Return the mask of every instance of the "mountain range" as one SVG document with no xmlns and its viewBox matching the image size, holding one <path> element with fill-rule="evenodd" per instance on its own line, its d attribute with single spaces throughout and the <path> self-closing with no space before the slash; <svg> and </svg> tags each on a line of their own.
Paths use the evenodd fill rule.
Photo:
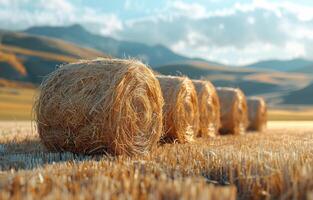
<svg viewBox="0 0 313 200">
<path fill-rule="evenodd" d="M 185 75 L 195 79 L 206 79 L 211 81 L 217 86 L 239 87 L 248 95 L 260 95 L 266 97 L 270 103 L 297 104 L 313 104 L 313 96 L 311 95 L 313 67 L 313 62 L 301 58 L 286 61 L 276 60 L 263 61 L 240 67 L 231 67 L 215 62 L 180 55 L 161 45 L 150 46 L 145 44 L 135 42 L 121 41 L 110 37 L 98 35 L 91 33 L 79 25 L 73 25 L 65 27 L 51 27 L 47 26 L 37 27 L 33 27 L 21 32 L 15 32 L 0 30 L 0 86 L 11 81 L 21 81 L 25 83 L 37 85 L 41 82 L 44 76 L 56 69 L 58 65 L 83 59 L 88 59 L 100 57 L 116 57 L 123 58 L 134 57 L 142 60 L 151 66 L 156 71 L 163 74 L 178 75 Z M 306 102 L 302 102 L 298 100 L 301 96 L 306 97 Z"/>
<path fill-rule="evenodd" d="M 165 46 L 161 45 L 150 46 L 142 43 L 117 40 L 111 37 L 98 35 L 90 32 L 80 25 L 76 24 L 69 26 L 63 26 L 55 27 L 49 26 L 31 27 L 22 32 L 34 35 L 44 36 L 56 38 L 82 46 L 92 48 L 114 57 L 124 58 L 131 57 L 140 59 L 154 68 L 175 62 L 192 61 L 199 61 L 206 62 L 211 65 L 217 65 L 222 66 L 221 63 L 206 60 L 198 58 L 191 58 L 177 54 Z M 299 58 L 288 60 L 271 60 L 261 61 L 247 65 L 241 67 L 247 68 L 260 69 L 272 71 L 291 72 L 308 72 L 313 73 L 313 61 Z"/>
<path fill-rule="evenodd" d="M 76 24 L 71 26 L 65 27 L 53 27 L 49 26 L 35 27 L 30 28 L 24 31 L 25 33 L 56 38 L 83 46 L 95 49 L 113 57 L 126 58 L 136 58 L 141 60 L 152 67 L 160 66 L 161 65 L 176 61 L 190 60 L 190 58 L 177 54 L 172 51 L 165 46 L 161 45 L 150 46 L 142 43 L 125 41 L 117 40 L 111 37 L 102 36 L 88 32 L 86 29 L 81 26 Z"/>
<path fill-rule="evenodd" d="M 261 61 L 251 64 L 245 66 L 243 67 L 250 68 L 267 70 L 281 71 L 284 72 L 292 72 L 309 73 L 313 73 L 313 61 L 308 60 L 301 58 L 295 58 L 297 59 L 285 60 L 271 60 Z"/>
</svg>

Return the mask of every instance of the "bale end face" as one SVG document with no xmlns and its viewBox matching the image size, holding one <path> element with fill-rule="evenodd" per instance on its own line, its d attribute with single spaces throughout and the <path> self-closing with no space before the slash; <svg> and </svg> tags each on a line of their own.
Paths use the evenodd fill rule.
<svg viewBox="0 0 313 200">
<path fill-rule="evenodd" d="M 264 99 L 260 97 L 252 97 L 247 99 L 248 110 L 249 124 L 249 125 L 247 130 L 252 131 L 263 131 L 265 128 L 266 130 L 267 122 L 267 108 L 266 103 Z"/>
<path fill-rule="evenodd" d="M 122 154 L 143 154 L 155 147 L 160 138 L 162 131 L 162 113 L 163 99 L 159 83 L 150 69 L 140 62 L 132 60 L 110 59 L 99 59 L 90 61 L 82 61 L 77 63 L 65 65 L 58 69 L 47 77 L 47 79 L 42 83 L 39 96 L 35 105 L 36 116 L 38 131 L 41 139 L 47 148 L 51 150 L 64 151 L 87 154 L 104 153 L 110 153 L 115 155 Z"/>
<path fill-rule="evenodd" d="M 199 136 L 204 136 L 215 137 L 218 133 L 218 131 L 220 127 L 220 105 L 217 93 L 215 88 L 212 83 L 208 81 L 200 80 L 193 80 L 193 84 L 194 84 L 197 92 L 199 109 L 200 122 L 199 125 Z"/>
<path fill-rule="evenodd" d="M 165 103 L 163 110 L 164 122 L 164 129 L 165 133 L 164 138 L 165 141 L 171 141 L 176 140 L 182 143 L 188 142 L 192 142 L 198 130 L 199 123 L 199 119 L 198 104 L 197 95 L 193 84 L 191 80 L 185 77 L 166 76 L 160 75 L 156 77 L 159 80 L 163 95 Z"/>
<path fill-rule="evenodd" d="M 219 97 L 221 110 L 221 121 L 222 125 L 220 129 L 220 134 L 231 134 L 238 135 L 245 134 L 245 131 L 248 125 L 247 105 L 246 98 L 242 91 L 239 89 L 219 87 L 218 89 L 217 87 L 217 92 Z"/>
</svg>

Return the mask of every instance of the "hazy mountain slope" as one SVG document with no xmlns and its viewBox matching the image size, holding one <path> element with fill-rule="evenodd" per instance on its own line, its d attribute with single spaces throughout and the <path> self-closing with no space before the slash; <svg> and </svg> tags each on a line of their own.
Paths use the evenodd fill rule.
<svg viewBox="0 0 313 200">
<path fill-rule="evenodd" d="M 153 67 L 177 61 L 189 60 L 191 59 L 177 54 L 172 51 L 164 46 L 160 45 L 151 46 L 144 44 L 136 42 L 121 41 L 108 37 L 93 34 L 89 32 L 79 25 L 73 25 L 66 27 L 49 27 L 51 26 L 33 27 L 24 31 L 27 33 L 57 38 L 71 42 L 79 45 L 88 47 L 93 48 L 115 57 L 125 58 L 130 57 L 135 57 L 140 59 L 147 63 Z"/>
<path fill-rule="evenodd" d="M 292 71 L 293 72 L 299 72 L 309 74 L 313 74 L 313 64 L 309 65 L 305 67 L 300 68 Z"/>
<path fill-rule="evenodd" d="M 254 95 L 258 94 L 280 92 L 292 90 L 296 90 L 306 86 L 310 82 L 311 78 L 303 74 L 295 74 L 288 73 L 268 71 L 262 70 L 237 67 L 226 67 L 220 66 L 210 65 L 204 62 L 180 62 L 182 63 L 170 64 L 166 65 L 156 68 L 155 70 L 162 74 L 173 75 L 186 75 L 194 79 L 206 79 L 211 81 L 217 86 L 238 87 L 242 89 L 247 95 Z"/>
<path fill-rule="evenodd" d="M 298 58 L 300 59 L 287 60 L 283 61 L 284 60 L 271 60 L 256 62 L 256 63 L 244 66 L 244 67 L 249 68 L 260 69 L 269 70 L 273 70 L 287 72 L 302 72 L 302 69 L 309 66 L 313 66 L 313 61 L 302 59 Z"/>
<path fill-rule="evenodd" d="M 30 35 L 23 33 L 18 33 L 6 31 L 0 31 L 0 78 L 19 81 L 29 82 L 39 84 L 44 76 L 56 69 L 57 66 L 61 64 L 75 61 L 79 59 L 88 58 L 106 57 L 106 55 L 100 52 L 86 48 L 82 48 L 70 43 L 55 39 Z"/>
<path fill-rule="evenodd" d="M 288 104 L 299 104 L 312 105 L 313 103 L 313 83 L 306 87 L 297 91 L 292 92 L 288 94 L 283 97 L 283 103 Z"/>
</svg>

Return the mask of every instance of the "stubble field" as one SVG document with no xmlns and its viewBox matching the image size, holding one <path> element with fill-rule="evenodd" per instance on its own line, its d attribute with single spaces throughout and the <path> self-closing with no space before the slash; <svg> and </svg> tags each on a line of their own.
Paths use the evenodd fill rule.
<svg viewBox="0 0 313 200">
<path fill-rule="evenodd" d="M 78 198 L 83 199 L 176 199 L 180 198 L 185 199 L 313 199 L 313 122 L 270 122 L 268 130 L 263 133 L 249 133 L 243 136 L 219 136 L 215 138 L 198 138 L 194 144 L 169 144 L 161 145 L 156 149 L 146 156 L 128 157 L 111 157 L 110 155 L 86 156 L 64 153 L 47 152 L 41 144 L 35 130 L 29 122 L 7 122 L 0 122 L 0 199 L 24 198 L 31 199 L 74 199 Z"/>
</svg>

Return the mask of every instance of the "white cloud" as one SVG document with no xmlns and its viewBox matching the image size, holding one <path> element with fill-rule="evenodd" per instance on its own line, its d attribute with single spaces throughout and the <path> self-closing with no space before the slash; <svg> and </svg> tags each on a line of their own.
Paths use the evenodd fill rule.
<svg viewBox="0 0 313 200">
<path fill-rule="evenodd" d="M 124 27 L 123 31 L 117 33 L 119 38 L 125 38 L 129 40 L 144 42 L 150 44 L 155 44 L 160 43 L 168 46 L 176 52 L 192 57 L 201 57 L 212 60 L 226 62 L 231 61 L 231 64 L 245 64 L 262 59 L 288 59 L 298 57 L 313 58 L 313 54 L 307 52 L 313 49 L 308 46 L 313 46 L 313 20 L 311 25 L 299 17 L 298 13 L 293 10 L 281 1 L 281 4 L 264 0 L 258 1 L 256 0 L 249 4 L 244 4 L 236 3 L 233 7 L 214 11 L 199 11 L 200 15 L 196 17 L 191 14 L 199 7 L 194 5 L 193 12 L 187 12 L 188 4 L 177 3 L 176 8 L 171 15 L 170 19 L 166 17 L 150 17 L 138 20 L 133 20 Z"/>
<path fill-rule="evenodd" d="M 170 9 L 174 9 L 174 12 L 181 15 L 190 17 L 191 18 L 198 19 L 196 18 L 201 18 L 205 16 L 206 16 L 207 11 L 205 7 L 204 6 L 197 3 L 186 3 L 182 1 L 174 1 L 172 4 Z"/>
<path fill-rule="evenodd" d="M 123 26 L 122 22 L 118 19 L 116 15 L 108 15 L 103 17 L 105 20 L 101 29 L 100 28 L 100 33 L 104 35 L 114 35 L 115 32 L 123 30 Z"/>
<path fill-rule="evenodd" d="M 235 14 L 237 12 L 250 12 L 259 9 L 265 10 L 274 13 L 278 17 L 282 17 L 284 13 L 289 13 L 295 15 L 299 20 L 304 21 L 309 21 L 313 19 L 313 7 L 306 6 L 286 1 L 257 0 L 253 0 L 252 2 L 248 3 L 236 3 L 232 6 L 224 9 L 212 10 L 208 11 L 205 6 L 197 3 L 187 3 L 180 1 L 176 1 L 172 4 L 172 8 L 179 14 L 184 16 L 188 16 L 191 18 L 201 18 L 219 16 L 227 16 Z"/>
<path fill-rule="evenodd" d="M 313 7 L 306 6 L 286 1 L 280 1 L 260 0 L 254 0 L 252 4 L 252 7 L 257 8 L 259 8 L 271 11 L 276 13 L 277 16 L 282 16 L 282 12 L 285 12 L 290 13 L 296 16 L 299 20 L 304 21 L 309 21 L 313 19 Z"/>
<path fill-rule="evenodd" d="M 121 20 L 114 14 L 110 13 L 100 13 L 94 9 L 90 8 L 81 8 L 73 4 L 66 0 L 51 0 L 48 2 L 44 0 L 39 0 L 35 3 L 28 0 L 17 0 L 19 1 L 11 0 L 10 1 L 4 0 L 0 0 L 0 6 L 2 3 L 3 7 L 0 11 L 0 24 L 2 28 L 15 29 L 23 29 L 27 28 L 31 26 L 46 25 L 54 25 L 58 26 L 63 25 L 68 25 L 72 24 L 77 23 L 85 25 L 94 31 L 106 35 L 112 34 L 116 31 L 121 31 L 123 28 L 123 24 Z M 28 4 L 32 6 L 31 9 L 27 9 Z"/>
<path fill-rule="evenodd" d="M 303 44 L 296 42 L 292 41 L 294 42 L 287 42 L 286 45 L 286 50 L 285 48 L 286 53 L 290 55 L 290 57 L 295 58 L 300 57 L 304 57 L 306 53 L 304 44 Z"/>
<path fill-rule="evenodd" d="M 0 4 L 1 6 L 5 6 L 9 5 L 10 1 L 11 0 L 0 0 Z"/>
<path fill-rule="evenodd" d="M 132 6 L 132 1 L 130 0 L 125 0 L 124 7 L 125 10 L 130 10 Z"/>
<path fill-rule="evenodd" d="M 313 19 L 313 7 L 311 7 L 303 6 L 298 4 L 287 2 L 283 2 L 285 3 L 278 4 L 278 5 L 276 4 L 277 7 L 280 7 L 284 9 L 297 16 L 299 20 L 304 21 L 309 21 Z"/>
<path fill-rule="evenodd" d="M 247 18 L 247 22 L 252 25 L 256 24 L 255 23 L 255 18 L 250 16 Z"/>
<path fill-rule="evenodd" d="M 61 11 L 65 13 L 72 12 L 74 12 L 75 8 L 72 4 L 65 0 L 49 0 L 49 2 L 48 2 L 45 0 L 40 0 L 38 4 L 41 8 L 47 11 L 51 11 L 56 12 Z"/>
<path fill-rule="evenodd" d="M 293 30 L 295 31 L 291 32 L 294 34 L 292 34 L 295 38 L 300 39 L 306 39 L 313 40 L 313 29 L 311 28 L 304 27 L 300 27 L 296 29 Z"/>
</svg>

